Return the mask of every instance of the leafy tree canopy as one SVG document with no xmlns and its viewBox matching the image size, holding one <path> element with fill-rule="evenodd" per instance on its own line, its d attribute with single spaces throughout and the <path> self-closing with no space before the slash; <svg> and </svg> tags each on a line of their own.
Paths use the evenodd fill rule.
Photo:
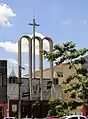
<svg viewBox="0 0 88 119">
<path fill-rule="evenodd" d="M 76 48 L 76 44 L 71 41 L 72 42 L 68 42 L 61 44 L 63 45 L 56 44 L 58 45 L 55 45 L 52 52 L 50 50 L 49 52 L 45 51 L 44 50 L 44 54 L 45 58 L 49 60 L 50 61 L 54 61 L 54 63 L 58 64 L 58 65 L 66 61 L 69 65 L 69 69 L 73 68 L 75 69 L 75 73 L 74 73 L 70 76 L 67 78 L 66 82 L 64 82 L 66 89 L 65 88 L 65 93 L 70 92 L 71 95 L 69 96 L 74 99 L 77 97 L 80 98 L 83 102 L 83 103 L 87 104 L 88 100 L 88 69 L 83 67 L 80 67 L 79 69 L 78 65 L 81 64 L 82 66 L 86 63 L 88 63 L 87 57 L 86 59 L 84 56 L 88 51 L 88 49 L 87 48 L 79 49 Z"/>
<path fill-rule="evenodd" d="M 52 98 L 49 102 L 49 108 L 48 115 L 53 116 L 58 116 L 59 117 L 71 114 L 71 110 L 77 108 L 75 107 L 79 105 L 79 106 L 82 104 L 74 101 L 72 103 L 71 101 L 67 102 L 68 101 L 55 100 L 56 99 L 52 100 Z"/>
<path fill-rule="evenodd" d="M 49 103 L 49 108 L 48 115 L 54 116 L 58 116 L 58 117 L 68 114 L 69 110 L 68 112 L 69 108 L 68 110 L 68 103 L 64 101 L 56 100 L 50 100 Z"/>
</svg>

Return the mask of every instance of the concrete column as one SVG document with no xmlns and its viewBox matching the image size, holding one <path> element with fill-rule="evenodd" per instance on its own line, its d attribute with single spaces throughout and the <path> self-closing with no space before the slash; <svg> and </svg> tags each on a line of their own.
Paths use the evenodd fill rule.
<svg viewBox="0 0 88 119">
<path fill-rule="evenodd" d="M 54 97 L 54 92 L 53 91 L 54 87 L 53 82 L 53 61 L 50 61 L 50 66 L 51 78 L 50 76 L 52 83 L 51 94 L 51 98 Z M 52 52 L 53 50 L 53 40 L 49 37 L 45 37 L 42 39 L 46 39 L 49 43 L 49 51 Z"/>
</svg>

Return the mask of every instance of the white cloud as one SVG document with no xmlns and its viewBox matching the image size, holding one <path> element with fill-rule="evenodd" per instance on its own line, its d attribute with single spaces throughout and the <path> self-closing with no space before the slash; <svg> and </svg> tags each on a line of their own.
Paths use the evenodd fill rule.
<svg viewBox="0 0 88 119">
<path fill-rule="evenodd" d="M 0 6 L 0 27 L 11 26 L 12 25 L 11 22 L 11 18 L 15 16 L 16 16 L 16 15 L 10 7 L 11 6 L 9 6 L 6 4 L 1 3 Z"/>
<path fill-rule="evenodd" d="M 72 21 L 68 20 L 64 21 L 61 23 L 64 25 L 71 25 L 72 23 Z"/>
<path fill-rule="evenodd" d="M 10 68 L 15 65 L 15 66 L 18 65 L 18 62 L 15 60 L 11 58 L 7 58 L 6 61 L 7 59 L 7 64 Z"/>
<path fill-rule="evenodd" d="M 4 48 L 6 51 L 13 52 L 18 52 L 18 43 L 16 43 L 18 42 L 14 43 L 10 41 L 6 41 L 4 42 L 0 42 L 0 47 Z M 22 52 L 28 52 L 28 41 L 23 38 L 22 40 L 22 44 L 23 48 L 22 46 Z M 39 44 L 37 40 L 35 42 L 36 55 L 39 54 Z M 49 44 L 47 40 L 44 40 L 44 49 L 47 50 L 49 49 Z M 40 37 L 43 38 L 45 37 L 40 33 L 37 33 L 36 31 L 35 35 Z M 32 35 L 29 36 L 32 37 Z M 18 38 L 18 40 L 19 40 L 19 39 Z"/>
<path fill-rule="evenodd" d="M 17 43 L 13 43 L 10 41 L 6 41 L 4 42 L 0 42 L 0 47 L 4 48 L 6 51 L 17 52 L 18 51 L 18 47 Z"/>
<path fill-rule="evenodd" d="M 13 67 L 18 68 L 18 61 L 17 61 L 13 59 L 6 59 L 7 61 L 7 66 L 10 71 L 12 68 Z"/>
<path fill-rule="evenodd" d="M 29 67 L 28 64 L 23 64 L 27 67 Z"/>
</svg>

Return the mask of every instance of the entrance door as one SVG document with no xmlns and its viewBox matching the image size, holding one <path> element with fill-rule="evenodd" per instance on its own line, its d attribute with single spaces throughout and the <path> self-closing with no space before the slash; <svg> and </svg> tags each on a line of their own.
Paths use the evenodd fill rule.
<svg viewBox="0 0 88 119">
<path fill-rule="evenodd" d="M 0 119 L 4 117 L 4 108 L 2 107 L 0 107 Z"/>
</svg>

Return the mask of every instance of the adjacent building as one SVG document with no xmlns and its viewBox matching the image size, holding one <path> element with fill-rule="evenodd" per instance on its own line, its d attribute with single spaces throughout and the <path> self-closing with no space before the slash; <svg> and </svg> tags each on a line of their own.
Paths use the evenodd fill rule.
<svg viewBox="0 0 88 119">
<path fill-rule="evenodd" d="M 18 79 L 14 71 L 14 68 L 12 68 L 12 70 L 8 78 L 7 79 L 7 97 L 8 101 L 11 99 L 18 99 L 18 92 L 19 94 L 18 89 L 19 89 L 18 86 Z"/>
<path fill-rule="evenodd" d="M 0 60 L 0 118 L 3 117 L 4 114 L 6 117 L 7 111 L 7 61 L 5 60 Z"/>
<path fill-rule="evenodd" d="M 7 61 L 5 60 L 0 60 L 0 116 L 3 117 L 1 116 L 6 116 L 8 112 L 7 108 L 8 109 L 9 108 L 8 106 L 9 100 L 18 100 L 19 92 L 18 78 L 14 71 L 14 68 L 12 68 L 12 70 L 9 76 L 7 78 Z M 54 69 L 53 74 L 54 78 L 53 79 L 53 95 L 54 93 L 53 97 L 57 98 L 55 99 L 67 100 L 71 100 L 70 95 L 70 93 L 66 93 L 65 95 L 64 90 L 64 88 L 62 84 L 62 82 L 66 80 L 71 74 L 75 73 L 75 71 L 74 67 L 70 69 L 69 68 L 69 64 L 65 63 L 63 64 L 54 66 L 53 69 Z M 49 100 L 51 97 L 51 89 L 49 89 L 48 90 L 47 85 L 50 80 L 51 74 L 50 72 L 50 68 L 48 68 L 43 70 L 43 83 L 42 87 L 43 91 L 43 100 Z M 32 80 L 32 99 L 35 100 L 39 100 L 40 98 L 40 93 L 41 87 L 39 78 L 40 76 L 40 71 L 36 71 L 35 76 L 37 78 L 33 79 Z M 28 77 L 28 75 L 24 76 L 26 77 L 22 77 L 21 94 L 21 100 L 25 100 L 25 101 L 30 99 L 29 91 L 30 91 L 29 85 L 30 81 Z M 83 67 L 88 68 L 88 63 L 83 64 L 85 65 L 77 65 L 75 66 L 79 68 Z M 88 59 L 88 56 L 84 57 L 84 58 Z"/>
<path fill-rule="evenodd" d="M 56 99 L 67 100 L 71 100 L 70 95 L 70 93 L 64 93 L 64 85 L 61 84 L 63 83 L 61 82 L 66 81 L 67 78 L 74 73 L 76 72 L 74 71 L 76 71 L 74 67 L 70 68 L 69 69 L 69 64 L 67 63 L 62 63 L 64 64 L 56 65 L 53 67 L 53 79 L 54 85 L 53 86 L 54 96 Z M 48 69 L 44 69 L 43 72 L 43 80 L 48 79 L 50 79 L 51 75 L 50 68 L 46 68 Z M 83 68 L 81 67 L 86 68 L 88 68 L 88 62 L 82 65 L 80 64 L 76 64 L 74 65 L 78 68 Z M 39 78 L 40 76 L 40 71 L 38 70 L 37 72 L 36 70 L 35 77 Z M 87 55 L 83 57 L 86 58 L 84 59 L 88 60 L 88 55 Z M 28 75 L 25 76 L 28 77 Z"/>
<path fill-rule="evenodd" d="M 13 100 L 11 99 L 18 100 L 19 93 L 19 89 L 18 80 L 19 80 L 14 71 L 14 70 L 13 68 L 7 80 L 7 94 L 8 100 Z M 29 100 L 30 98 L 30 94 L 29 96 L 30 92 L 29 94 L 30 87 L 29 89 L 29 82 L 30 84 L 29 78 L 25 77 L 21 77 L 23 78 L 20 80 L 22 80 L 21 89 L 21 100 Z M 32 79 L 32 100 L 39 100 L 40 98 L 40 93 L 41 87 L 39 77 L 34 78 L 36 79 Z M 47 89 L 47 82 L 51 80 L 48 78 L 43 78 L 43 83 L 42 87 L 43 91 L 43 100 L 49 100 L 51 96 L 51 90 L 49 89 Z"/>
<path fill-rule="evenodd" d="M 63 65 L 58 66 L 60 65 L 58 65 L 53 67 L 54 70 L 53 75 L 54 73 L 53 82 L 53 88 L 52 86 L 53 93 L 53 97 L 57 99 L 63 99 L 62 90 L 61 86 L 61 82 L 63 78 Z M 47 84 L 51 79 L 51 73 L 50 68 L 46 68 L 48 69 L 44 69 L 43 72 L 43 84 L 42 82 L 43 86 L 43 100 L 49 100 L 51 97 L 51 89 L 47 89 Z M 35 85 L 37 83 L 38 86 L 39 84 L 39 83 L 36 79 L 39 79 L 40 75 L 40 71 L 38 71 L 40 70 L 36 71 L 35 76 L 37 78 L 32 80 L 32 81 L 36 83 L 32 83 L 32 85 Z M 27 77 L 28 77 L 28 75 L 24 75 Z M 37 91 L 39 92 L 39 88 Z M 35 96 L 34 94 L 33 96 Z"/>
</svg>

